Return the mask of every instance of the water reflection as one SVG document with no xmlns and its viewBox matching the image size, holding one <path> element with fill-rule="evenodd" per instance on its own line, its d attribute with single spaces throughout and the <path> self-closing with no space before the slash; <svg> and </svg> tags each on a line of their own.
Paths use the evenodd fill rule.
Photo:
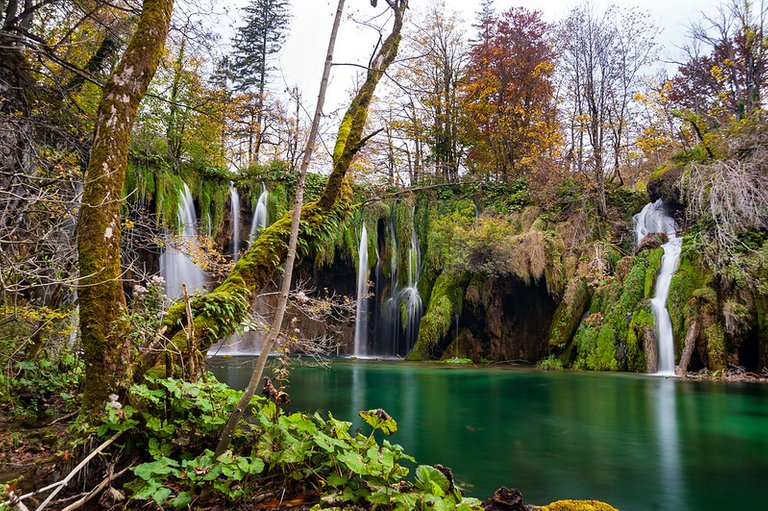
<svg viewBox="0 0 768 511">
<path fill-rule="evenodd" d="M 294 410 L 330 410 L 335 416 L 361 426 L 358 410 L 384 407 L 398 422 L 399 428 L 393 439 L 423 463 L 441 463 L 452 468 L 455 476 L 473 496 L 484 497 L 501 485 L 522 488 L 527 502 L 543 504 L 562 498 L 600 499 L 626 511 L 679 510 L 763 509 L 765 499 L 762 489 L 768 475 L 768 387 L 695 383 L 633 375 L 566 373 L 544 373 L 491 369 L 462 368 L 400 362 L 336 361 L 328 368 L 297 365 L 292 369 L 290 391 Z M 247 380 L 226 362 L 214 371 L 235 386 L 243 386 Z"/>
<path fill-rule="evenodd" d="M 658 380 L 655 392 L 656 414 L 660 469 L 659 473 L 661 493 L 663 497 L 664 508 L 671 509 L 686 509 L 684 495 L 682 490 L 684 485 L 680 459 L 680 450 L 677 423 L 676 393 L 677 391 L 676 382 L 670 379 L 664 378 Z"/>
</svg>

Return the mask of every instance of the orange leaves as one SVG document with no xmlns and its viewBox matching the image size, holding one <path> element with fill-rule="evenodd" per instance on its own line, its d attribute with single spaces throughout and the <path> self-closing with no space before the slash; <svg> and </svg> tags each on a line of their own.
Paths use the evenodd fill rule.
<svg viewBox="0 0 768 511">
<path fill-rule="evenodd" d="M 540 18 L 542 13 L 521 8 L 513 8 L 490 20 L 486 38 L 474 48 L 461 86 L 465 112 L 465 126 L 470 138 L 469 164 L 475 171 L 513 177 L 527 174 L 559 138 L 554 113 L 552 74 L 554 70 L 554 53 L 547 35 L 552 28 Z"/>
</svg>

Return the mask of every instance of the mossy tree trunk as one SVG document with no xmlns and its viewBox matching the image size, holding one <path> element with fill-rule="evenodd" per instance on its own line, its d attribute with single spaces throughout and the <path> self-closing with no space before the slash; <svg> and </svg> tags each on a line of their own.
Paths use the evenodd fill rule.
<svg viewBox="0 0 768 511">
<path fill-rule="evenodd" d="M 173 0 L 144 0 L 141 14 L 136 30 L 117 67 L 105 86 L 98 110 L 92 149 L 86 172 L 81 208 L 77 226 L 80 284 L 78 291 L 80 310 L 80 322 L 86 372 L 84 391 L 84 405 L 88 407 L 105 400 L 110 392 L 119 391 L 131 380 L 131 345 L 127 338 L 126 304 L 121 277 L 120 250 L 120 211 L 131 133 L 141 101 L 160 61 L 169 29 Z"/>
<path fill-rule="evenodd" d="M 350 103 L 339 128 L 333 154 L 333 167 L 323 194 L 317 202 L 302 206 L 299 239 L 299 248 L 304 250 L 323 239 L 334 230 L 336 222 L 346 213 L 348 204 L 338 199 L 350 190 L 346 180 L 347 173 L 357 153 L 367 141 L 364 132 L 369 107 L 377 85 L 397 54 L 408 0 L 386 0 L 394 18 L 391 30 L 372 59 L 364 82 Z M 223 282 L 211 292 L 193 299 L 191 304 L 194 328 L 200 350 L 206 350 L 213 343 L 234 333 L 236 327 L 245 317 L 254 299 L 271 278 L 274 272 L 286 258 L 292 213 L 288 212 L 260 234 Z M 146 353 L 138 374 L 169 361 L 177 366 L 182 362 L 177 354 L 185 352 L 186 336 L 183 329 L 187 321 L 184 303 L 176 303 L 169 310 L 164 323 L 169 341 L 169 357 L 156 352 Z"/>
</svg>

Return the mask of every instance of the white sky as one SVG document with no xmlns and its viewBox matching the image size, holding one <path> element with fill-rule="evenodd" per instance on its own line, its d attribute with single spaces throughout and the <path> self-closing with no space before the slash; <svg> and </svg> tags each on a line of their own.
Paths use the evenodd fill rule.
<svg viewBox="0 0 768 511">
<path fill-rule="evenodd" d="M 277 65 L 278 69 L 272 77 L 273 90 L 278 91 L 284 83 L 289 86 L 296 84 L 304 91 L 304 97 L 307 104 L 313 104 L 317 93 L 329 33 L 337 3 L 337 0 L 291 0 L 294 12 L 288 38 L 281 52 Z M 661 60 L 677 59 L 679 55 L 678 47 L 685 43 L 687 35 L 687 26 L 693 20 L 699 19 L 702 11 L 710 13 L 720 4 L 719 0 L 620 0 L 612 2 L 605 0 L 592 0 L 598 10 L 612 3 L 624 6 L 636 5 L 649 12 L 653 20 L 661 29 L 660 42 L 662 46 Z M 384 1 L 380 0 L 377 9 L 372 8 L 368 0 L 347 0 L 344 19 L 333 62 L 353 63 L 363 65 L 367 63 L 378 36 L 374 30 L 361 26 L 359 22 L 366 21 L 382 11 Z M 533 10 L 541 10 L 545 20 L 552 22 L 562 19 L 569 10 L 580 2 L 576 0 L 495 0 L 497 13 L 517 5 Z M 343 103 L 353 83 L 354 68 L 334 67 L 331 88 L 329 92 L 329 108 Z M 473 36 L 471 27 L 480 1 L 468 0 L 445 0 L 448 9 L 459 12 L 466 21 L 469 34 Z M 410 14 L 430 4 L 432 0 L 411 0 Z M 239 6 L 248 0 L 235 0 Z M 237 11 L 233 10 L 230 15 L 235 16 Z"/>
</svg>

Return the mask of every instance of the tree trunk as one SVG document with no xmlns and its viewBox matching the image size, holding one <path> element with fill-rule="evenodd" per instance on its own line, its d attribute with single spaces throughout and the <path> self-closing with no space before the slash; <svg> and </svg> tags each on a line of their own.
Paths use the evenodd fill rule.
<svg viewBox="0 0 768 511">
<path fill-rule="evenodd" d="M 684 349 L 678 366 L 676 369 L 676 376 L 681 377 L 685 377 L 691 359 L 696 342 L 699 336 L 700 328 L 698 318 L 694 318 L 689 325 L 686 335 Z"/>
<path fill-rule="evenodd" d="M 302 206 L 300 231 L 301 245 L 307 247 L 322 240 L 325 233 L 330 231 L 337 220 L 347 212 L 348 201 L 338 201 L 342 195 L 351 191 L 345 180 L 347 172 L 354 158 L 366 141 L 363 135 L 368 109 L 378 82 L 396 56 L 408 0 L 387 0 L 395 15 L 391 31 L 372 60 L 366 79 L 353 99 L 342 120 L 333 153 L 333 168 L 320 201 Z M 286 258 L 292 212 L 286 215 L 265 229 L 235 266 L 231 273 L 216 289 L 192 300 L 194 326 L 200 349 L 205 350 L 213 343 L 232 334 L 250 309 L 251 302 L 268 282 L 277 267 Z M 186 342 L 182 327 L 186 322 L 183 303 L 176 303 L 169 310 L 164 321 L 172 345 L 182 353 Z M 172 364 L 179 361 L 175 353 L 163 358 L 157 353 L 146 353 L 140 372 L 165 364 L 167 358 Z"/>
<path fill-rule="evenodd" d="M 132 347 L 127 339 L 126 304 L 121 277 L 120 252 L 120 209 L 131 133 L 140 103 L 155 72 L 162 54 L 170 23 L 173 0 L 145 0 L 137 28 L 115 71 L 106 85 L 99 105 L 92 150 L 86 173 L 81 208 L 77 226 L 80 281 L 78 289 L 83 350 L 86 372 L 84 392 L 84 407 L 92 406 L 106 399 L 108 393 L 123 390 L 130 380 Z"/>
</svg>

